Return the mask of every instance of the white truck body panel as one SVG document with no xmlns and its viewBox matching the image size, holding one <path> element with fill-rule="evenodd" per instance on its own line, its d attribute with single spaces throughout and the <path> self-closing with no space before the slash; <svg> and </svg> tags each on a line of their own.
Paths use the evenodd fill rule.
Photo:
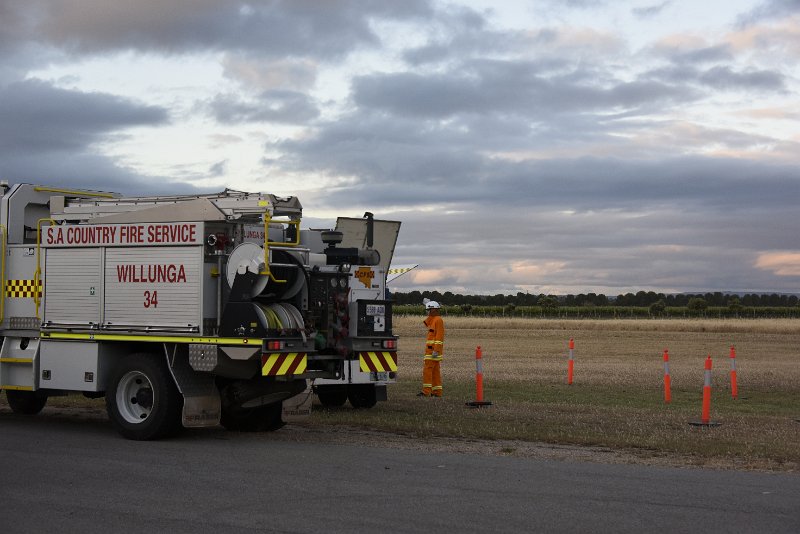
<svg viewBox="0 0 800 534">
<path fill-rule="evenodd" d="M 103 323 L 109 327 L 130 325 L 171 328 L 199 328 L 202 324 L 202 278 L 203 254 L 202 247 L 139 247 L 107 249 L 105 263 L 105 315 Z"/>
<path fill-rule="evenodd" d="M 64 225 L 44 228 L 42 239 L 44 253 L 43 272 L 51 273 L 44 290 L 44 323 L 52 325 L 100 325 L 134 331 L 152 329 L 200 332 L 203 323 L 204 281 L 212 285 L 210 274 L 204 267 L 203 223 L 144 223 L 140 224 L 122 224 Z"/>
<path fill-rule="evenodd" d="M 106 380 L 114 359 L 114 355 L 109 346 L 90 342 L 69 342 L 50 340 L 42 340 L 40 350 L 41 387 L 77 391 L 104 391 L 106 387 Z"/>
<path fill-rule="evenodd" d="M 80 325 L 99 324 L 101 320 L 101 304 L 103 299 L 102 266 L 102 250 L 98 248 L 83 248 L 79 249 L 54 249 L 46 251 L 45 265 L 49 275 L 45 284 L 44 319 L 66 325 Z"/>
</svg>

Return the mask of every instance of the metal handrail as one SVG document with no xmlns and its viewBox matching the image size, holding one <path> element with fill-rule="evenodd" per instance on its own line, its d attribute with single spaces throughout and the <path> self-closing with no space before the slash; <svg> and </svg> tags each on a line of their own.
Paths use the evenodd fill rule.
<svg viewBox="0 0 800 534">
<path fill-rule="evenodd" d="M 7 238 L 7 230 L 5 225 L 0 224 L 0 232 L 2 232 L 2 257 L 0 260 L 0 278 L 3 280 L 0 283 L 0 325 L 2 325 L 4 318 L 4 309 L 6 294 L 6 278 L 5 273 Z"/>
<path fill-rule="evenodd" d="M 269 266 L 269 245 L 278 245 L 288 247 L 296 247 L 300 245 L 300 220 L 274 221 L 279 224 L 291 225 L 295 225 L 295 240 L 292 242 L 271 242 L 269 239 L 269 225 L 273 222 L 271 214 L 266 210 L 263 215 L 264 227 L 264 268 L 258 273 L 261 275 L 267 275 L 273 282 L 280 283 L 285 283 L 288 281 L 276 279 Z"/>
<path fill-rule="evenodd" d="M 43 218 L 38 220 L 37 225 L 36 261 L 36 267 L 34 275 L 34 290 L 33 297 L 35 305 L 36 318 L 40 320 L 39 310 L 44 290 L 43 284 L 41 287 L 41 296 L 37 290 L 40 286 L 41 282 L 41 247 L 42 225 L 43 222 L 49 222 L 51 226 L 56 226 L 57 222 L 51 218 Z"/>
<path fill-rule="evenodd" d="M 109 193 L 80 191 L 64 189 L 36 186 L 33 191 L 40 192 L 49 192 L 82 197 L 92 197 L 111 198 L 115 198 L 115 194 Z"/>
</svg>

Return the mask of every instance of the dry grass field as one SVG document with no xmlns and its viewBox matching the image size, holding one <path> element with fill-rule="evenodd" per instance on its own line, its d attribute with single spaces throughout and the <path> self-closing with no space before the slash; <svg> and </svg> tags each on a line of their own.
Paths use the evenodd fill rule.
<svg viewBox="0 0 800 534">
<path fill-rule="evenodd" d="M 369 411 L 320 409 L 313 418 L 316 424 L 357 426 L 421 437 L 451 437 L 607 447 L 624 450 L 642 459 L 670 457 L 673 463 L 761 469 L 797 470 L 800 466 L 800 342 L 800 320 L 568 320 L 445 318 L 447 331 L 445 360 L 442 365 L 445 399 L 415 398 L 420 386 L 421 356 L 425 333 L 421 317 L 395 317 L 394 330 L 400 337 L 400 383 L 390 388 L 390 400 Z M 714 361 L 711 419 L 723 424 L 715 428 L 692 428 L 687 422 L 700 419 L 704 360 L 709 353 Z M 475 399 L 475 349 L 479 344 L 483 350 L 485 397 L 495 405 L 477 410 L 464 407 L 464 402 Z M 672 403 L 663 403 L 663 349 L 669 349 L 672 381 Z M 729 346 L 736 346 L 739 398 L 731 400 L 729 381 Z M 566 385 L 568 338 L 575 338 L 575 376 L 573 386 Z"/>
<path fill-rule="evenodd" d="M 394 328 L 400 339 L 398 383 L 389 387 L 389 399 L 368 410 L 315 406 L 311 418 L 282 431 L 293 440 L 291 427 L 315 439 L 345 439 L 387 442 L 400 439 L 398 446 L 443 446 L 452 450 L 469 450 L 471 443 L 493 454 L 523 454 L 527 448 L 578 450 L 583 459 L 620 453 L 625 461 L 678 465 L 699 465 L 725 468 L 800 471 L 800 320 L 561 320 L 446 317 L 446 350 L 443 365 L 444 399 L 419 398 L 424 332 L 421 316 L 394 317 Z M 722 424 L 715 428 L 693 428 L 687 422 L 700 419 L 704 359 L 710 353 L 714 362 L 711 419 Z M 85 413 L 104 418 L 103 400 L 90 401 L 74 395 L 50 399 L 48 413 Z M 495 404 L 481 409 L 466 408 L 465 402 L 475 399 L 475 349 L 479 344 L 483 350 L 485 398 Z M 673 401 L 668 405 L 663 402 L 663 349 L 670 350 Z M 729 382 L 729 346 L 736 346 L 739 390 L 739 399 L 731 400 Z M 566 385 L 568 338 L 575 339 L 575 377 L 573 386 Z M 0 411 L 8 411 L 4 396 L 0 400 Z"/>
</svg>

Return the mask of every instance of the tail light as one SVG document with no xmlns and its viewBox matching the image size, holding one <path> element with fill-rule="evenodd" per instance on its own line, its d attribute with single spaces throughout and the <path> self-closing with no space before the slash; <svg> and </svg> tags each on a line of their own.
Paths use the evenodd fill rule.
<svg viewBox="0 0 800 534">
<path fill-rule="evenodd" d="M 283 350 L 285 346 L 285 342 L 284 341 L 276 340 L 270 340 L 266 342 L 267 348 L 267 350 Z"/>
<path fill-rule="evenodd" d="M 390 340 L 384 340 L 383 343 L 383 348 L 386 349 L 396 349 L 397 347 L 397 341 L 393 339 L 388 339 Z"/>
</svg>

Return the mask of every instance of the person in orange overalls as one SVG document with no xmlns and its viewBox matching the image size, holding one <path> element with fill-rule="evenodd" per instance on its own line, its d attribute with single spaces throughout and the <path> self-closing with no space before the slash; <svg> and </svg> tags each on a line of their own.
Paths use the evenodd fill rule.
<svg viewBox="0 0 800 534">
<path fill-rule="evenodd" d="M 440 306 L 438 302 L 426 299 L 424 301 L 428 316 L 423 323 L 428 328 L 424 358 L 422 391 L 416 395 L 428 397 L 442 397 L 443 393 L 440 366 L 443 354 L 445 330 L 443 320 L 440 315 Z"/>
</svg>

